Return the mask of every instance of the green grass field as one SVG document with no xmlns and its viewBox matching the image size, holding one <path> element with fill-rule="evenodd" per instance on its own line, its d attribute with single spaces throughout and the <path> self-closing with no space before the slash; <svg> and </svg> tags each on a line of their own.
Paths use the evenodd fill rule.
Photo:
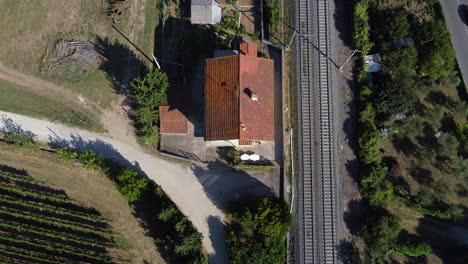
<svg viewBox="0 0 468 264">
<path fill-rule="evenodd" d="M 0 80 L 0 110 L 16 113 L 38 118 L 46 117 L 50 120 L 55 121 L 72 126 L 80 127 L 95 131 L 103 131 L 103 128 L 96 113 L 79 106 L 77 102 L 70 102 L 66 101 L 62 98 L 58 98 L 50 96 L 43 96 L 36 93 L 26 87 L 17 85 L 6 81 Z"/>
</svg>

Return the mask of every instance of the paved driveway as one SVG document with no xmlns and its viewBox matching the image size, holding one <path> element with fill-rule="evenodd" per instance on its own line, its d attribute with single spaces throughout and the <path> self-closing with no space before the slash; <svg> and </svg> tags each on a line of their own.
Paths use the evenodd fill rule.
<svg viewBox="0 0 468 264">
<path fill-rule="evenodd" d="M 225 215 L 214 203 L 207 192 L 217 193 L 207 188 L 208 185 L 203 186 L 199 178 L 208 179 L 203 172 L 209 172 L 208 168 L 200 167 L 196 168 L 181 164 L 174 163 L 152 156 L 133 146 L 109 138 L 76 128 L 72 128 L 46 121 L 0 111 L 0 128 L 9 131 L 28 133 L 35 135 L 36 139 L 57 144 L 67 144 L 80 150 L 93 150 L 103 154 L 108 158 L 112 159 L 126 166 L 135 168 L 160 185 L 167 194 L 188 217 L 199 231 L 204 235 L 203 242 L 205 248 L 210 256 L 210 263 L 228 263 L 226 250 L 223 220 Z M 216 198 L 217 203 L 225 199 Z M 223 188 L 219 184 L 217 188 Z"/>
<path fill-rule="evenodd" d="M 451 36 L 452 42 L 454 46 L 456 53 L 458 63 L 465 83 L 465 87 L 468 87 L 468 26 L 463 22 L 461 18 L 458 10 L 460 5 L 468 5 L 468 0 L 441 0 L 443 11 Z"/>
</svg>

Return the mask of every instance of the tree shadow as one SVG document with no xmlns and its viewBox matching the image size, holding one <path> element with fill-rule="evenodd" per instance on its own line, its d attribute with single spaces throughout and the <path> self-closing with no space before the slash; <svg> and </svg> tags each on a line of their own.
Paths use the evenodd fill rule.
<svg viewBox="0 0 468 264">
<path fill-rule="evenodd" d="M 426 169 L 421 168 L 419 167 L 415 167 L 417 168 L 413 168 L 409 171 L 412 177 L 419 183 L 423 185 L 429 185 L 433 183 L 434 181 L 433 177 L 432 176 L 432 172 Z"/>
<path fill-rule="evenodd" d="M 333 15 L 335 27 L 338 33 L 340 38 L 346 46 L 351 47 L 353 46 L 353 38 L 352 31 L 353 33 L 352 22 L 353 6 L 354 6 L 352 1 L 340 0 L 334 0 L 334 4 L 335 6 Z"/>
<path fill-rule="evenodd" d="M 273 197 L 277 196 L 273 187 L 275 186 L 268 186 L 257 178 L 250 175 L 244 171 L 235 169 L 230 167 L 213 164 L 209 164 L 206 166 L 202 166 L 194 164 L 191 168 L 195 175 L 198 179 L 208 197 L 212 200 L 215 205 L 222 209 L 227 209 L 230 202 L 235 201 L 246 196 L 264 196 Z M 279 186 L 279 183 L 272 183 Z"/>
<path fill-rule="evenodd" d="M 358 249 L 350 242 L 346 240 L 341 240 L 337 246 L 336 245 L 337 251 L 337 257 L 341 264 L 353 264 L 360 263 L 360 254 Z"/>
<path fill-rule="evenodd" d="M 7 133 L 11 133 L 20 134 L 28 137 L 34 140 L 37 138 L 37 135 L 31 131 L 23 129 L 21 125 L 18 124 L 12 119 L 3 114 L 2 116 L 1 114 L 1 123 L 3 127 L 3 128 L 0 129 L 0 131 Z"/>
<path fill-rule="evenodd" d="M 349 174 L 356 184 L 358 184 L 360 183 L 360 179 L 358 171 L 359 161 L 356 159 L 352 159 L 354 160 L 348 160 L 345 165 L 345 167 L 348 173 Z"/>
<path fill-rule="evenodd" d="M 111 83 L 118 94 L 127 94 L 129 85 L 131 81 L 143 72 L 148 71 L 148 66 L 135 53 L 126 45 L 122 44 L 116 40 L 112 41 L 107 38 L 102 38 L 98 36 L 93 44 L 96 48 L 97 52 L 103 57 L 103 61 L 99 68 L 106 73 L 107 78 Z"/>
<path fill-rule="evenodd" d="M 430 92 L 429 92 L 426 98 L 427 101 L 434 105 L 444 105 L 452 108 L 456 106 L 456 104 L 454 100 L 440 91 L 432 91 Z"/>
<path fill-rule="evenodd" d="M 401 137 L 394 136 L 391 141 L 398 153 L 402 153 L 408 156 L 411 155 L 415 155 L 419 150 L 418 146 L 417 146 L 411 141 L 409 137 L 405 136 L 400 138 Z"/>
<path fill-rule="evenodd" d="M 468 254 L 466 254 L 468 247 L 466 243 L 464 245 L 457 241 L 454 235 L 454 231 L 449 227 L 457 227 L 450 224 L 433 218 L 428 216 L 424 216 L 420 220 L 416 230 L 423 240 L 430 245 L 433 250 L 433 254 L 434 254 L 441 259 L 443 263 L 459 264 L 468 263 Z"/>
<path fill-rule="evenodd" d="M 360 199 L 362 200 L 352 200 L 348 202 L 346 212 L 344 212 L 343 216 L 343 220 L 351 234 L 351 235 L 355 236 L 359 235 L 360 222 L 360 218 L 364 210 L 365 204 L 364 200 Z"/>
<path fill-rule="evenodd" d="M 443 117 L 441 124 L 441 130 L 444 132 L 449 132 L 456 131 L 457 127 L 457 125 L 453 118 L 454 117 L 450 114 L 445 113 L 444 118 Z"/>
<path fill-rule="evenodd" d="M 207 219 L 208 227 L 210 231 L 210 241 L 212 241 L 215 252 L 214 254 L 208 254 L 208 263 L 228 263 L 228 253 L 226 245 L 226 241 L 225 226 L 222 220 L 218 217 L 213 216 L 209 216 Z"/>
</svg>

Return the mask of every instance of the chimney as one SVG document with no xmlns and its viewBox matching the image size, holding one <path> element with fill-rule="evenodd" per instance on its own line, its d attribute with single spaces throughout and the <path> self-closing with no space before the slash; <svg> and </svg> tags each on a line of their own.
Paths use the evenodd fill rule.
<svg viewBox="0 0 468 264">
<path fill-rule="evenodd" d="M 258 101 L 259 97 L 258 93 L 252 93 L 251 96 L 251 100 L 254 101 Z"/>
<path fill-rule="evenodd" d="M 257 44 L 253 43 L 241 43 L 240 46 L 240 54 L 244 55 L 249 56 L 257 57 Z"/>
</svg>

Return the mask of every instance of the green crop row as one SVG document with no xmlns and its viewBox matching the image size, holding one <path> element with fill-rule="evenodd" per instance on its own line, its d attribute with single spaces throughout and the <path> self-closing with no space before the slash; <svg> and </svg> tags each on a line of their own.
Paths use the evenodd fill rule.
<svg viewBox="0 0 468 264">
<path fill-rule="evenodd" d="M 38 192 L 24 189 L 19 187 L 7 186 L 0 184 L 0 189 L 1 189 L 21 194 L 27 196 L 44 199 L 52 201 L 65 202 L 69 202 L 71 201 L 68 197 L 66 198 L 59 197 Z"/>
<path fill-rule="evenodd" d="M 55 226 L 60 226 L 80 231 L 93 233 L 102 235 L 106 236 L 110 236 L 114 234 L 113 232 L 105 230 L 99 230 L 86 227 L 78 226 L 77 225 L 60 222 L 55 221 L 51 220 L 43 219 L 39 217 L 32 216 L 17 212 L 13 212 L 6 210 L 0 208 L 0 213 L 5 213 L 3 214 L 11 215 L 17 217 L 36 221 L 38 222 L 47 224 Z"/>
<path fill-rule="evenodd" d="M 48 219 L 56 222 L 78 226 L 95 229 L 98 230 L 104 230 L 106 229 L 98 226 L 94 226 L 93 223 L 85 223 L 85 221 L 67 219 L 65 218 L 61 218 L 40 210 L 35 211 L 30 208 L 14 208 L 8 205 L 1 205 L 0 203 L 0 208 L 2 207 L 9 211 L 21 213 L 32 216 L 37 217 L 38 217 L 45 220 Z"/>
<path fill-rule="evenodd" d="M 95 260 L 106 263 L 113 263 L 111 259 L 109 257 L 93 256 L 79 251 L 75 251 L 50 245 L 41 244 L 36 242 L 29 241 L 22 239 L 15 238 L 3 236 L 0 236 L 0 241 L 9 242 L 27 245 L 35 247 L 40 248 L 54 252 L 67 254 L 76 256 Z"/>
<path fill-rule="evenodd" d="M 33 260 L 50 263 L 53 264 L 62 264 L 62 262 L 58 262 L 56 261 L 50 260 L 36 256 L 32 255 L 10 250 L 7 250 L 0 248 L 0 253 L 11 255 L 19 257 L 26 258 Z M 1 261 L 0 263 L 2 263 Z"/>
<path fill-rule="evenodd" d="M 71 241 L 77 243 L 90 246 L 102 248 L 106 248 L 109 246 L 104 244 L 91 242 L 86 240 L 79 239 L 64 235 L 56 234 L 55 233 L 42 231 L 34 228 L 27 227 L 20 225 L 11 224 L 3 222 L 0 222 L 0 226 L 1 226 L 17 230 L 23 232 L 27 232 L 42 235 L 60 239 L 65 240 Z"/>
<path fill-rule="evenodd" d="M 105 219 L 103 217 L 96 215 L 89 215 L 81 214 L 76 212 L 63 209 L 44 204 L 45 205 L 39 205 L 32 203 L 29 201 L 26 202 L 21 200 L 15 200 L 4 197 L 0 197 L 0 201 L 13 204 L 30 207 L 46 211 L 48 211 L 61 214 L 75 217 L 98 222 L 105 222 Z"/>
<path fill-rule="evenodd" d="M 86 233 L 82 234 L 76 233 L 71 233 L 70 230 L 64 227 L 62 228 L 57 226 L 47 227 L 43 227 L 34 223 L 28 223 L 21 220 L 25 219 L 8 219 L 3 222 L 15 226 L 21 226 L 35 230 L 55 236 L 62 237 L 68 239 L 70 238 L 82 240 L 86 243 L 90 245 L 94 244 L 98 245 L 102 245 L 106 247 L 115 247 L 112 241 L 98 235 L 99 238 L 95 238 L 90 235 L 92 234 Z"/>
<path fill-rule="evenodd" d="M 24 183 L 29 184 L 42 188 L 46 189 L 47 190 L 42 191 L 38 191 L 38 192 L 43 193 L 49 193 L 52 195 L 59 197 L 68 197 L 64 194 L 55 193 L 51 192 L 48 192 L 47 189 L 53 191 L 57 191 L 56 190 L 52 188 L 37 182 L 32 179 L 27 178 L 23 177 L 18 177 L 11 174 L 0 174 L 0 178 L 1 177 L 8 179 L 12 181 L 16 184 L 16 182 Z"/>
<path fill-rule="evenodd" d="M 21 176 L 14 174 L 1 171 L 0 176 L 5 178 L 12 179 L 18 181 L 33 183 L 37 183 L 31 178 L 29 178 L 25 176 Z"/>
</svg>

